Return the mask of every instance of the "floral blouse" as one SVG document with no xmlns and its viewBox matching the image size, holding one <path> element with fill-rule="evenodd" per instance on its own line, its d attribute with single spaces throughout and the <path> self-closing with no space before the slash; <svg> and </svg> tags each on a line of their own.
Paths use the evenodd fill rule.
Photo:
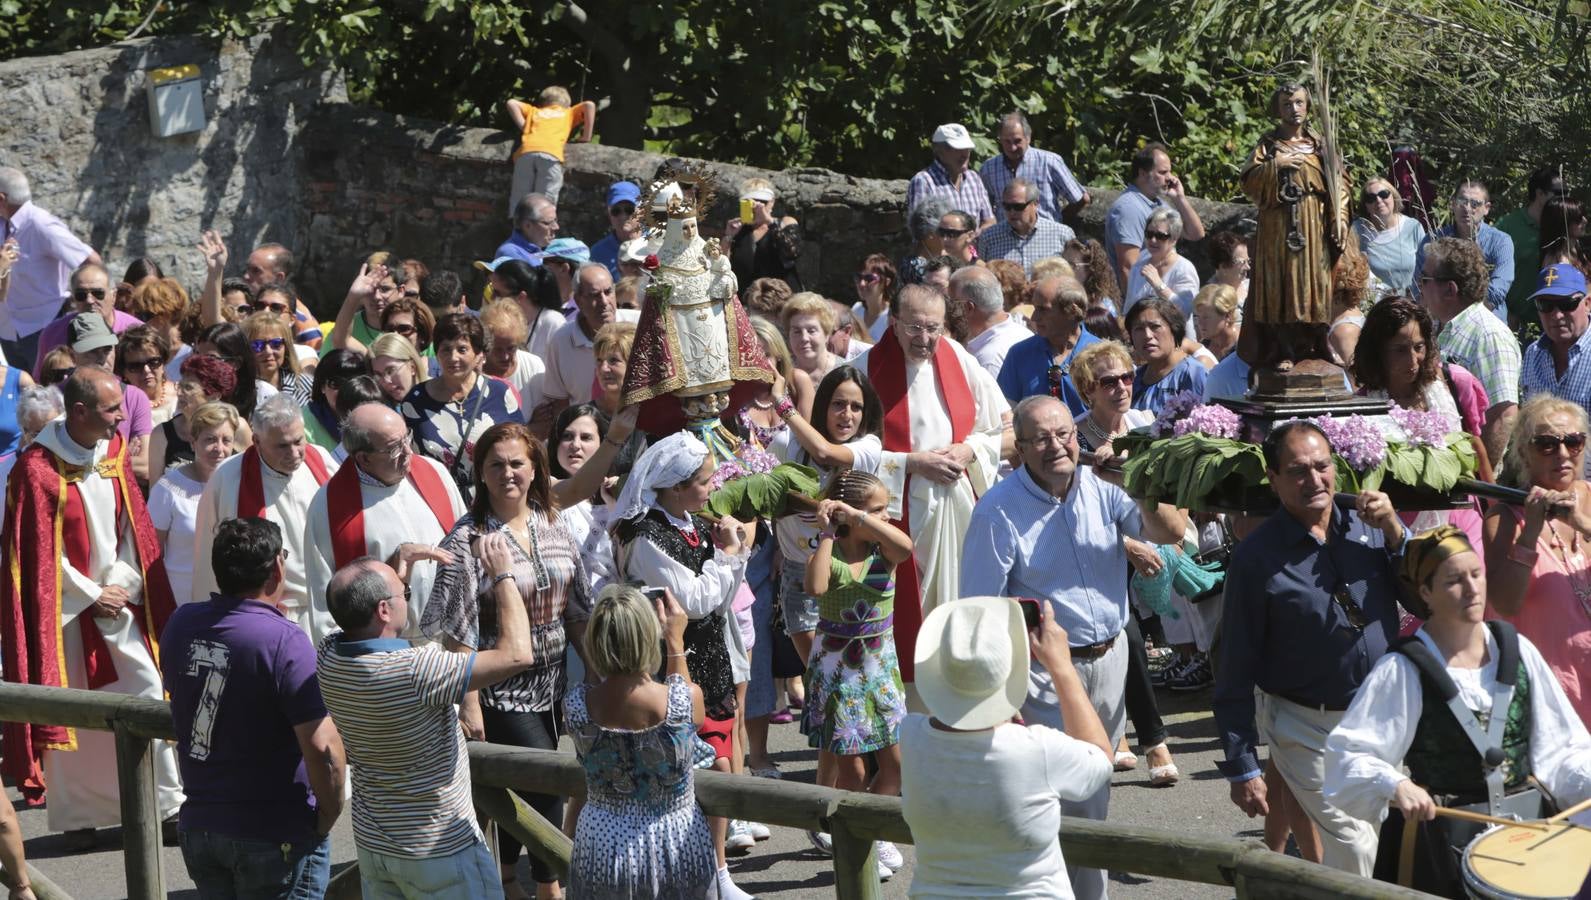
<svg viewBox="0 0 1591 900">
<path fill-rule="evenodd" d="M 566 626 L 588 620 L 593 599 L 578 547 L 562 524 L 534 512 L 529 518 L 530 554 L 515 540 L 511 540 L 514 558 L 513 572 L 529 616 L 533 664 L 527 669 L 479 692 L 482 705 L 504 712 L 546 711 L 556 708 L 566 693 L 565 653 L 568 642 Z M 481 651 L 496 646 L 499 629 L 491 575 L 470 548 L 478 537 L 508 529 L 494 516 L 488 515 L 484 529 L 469 514 L 460 519 L 438 547 L 452 555 L 452 562 L 439 566 L 421 626 L 423 633 L 436 640 L 448 638 Z"/>
</svg>

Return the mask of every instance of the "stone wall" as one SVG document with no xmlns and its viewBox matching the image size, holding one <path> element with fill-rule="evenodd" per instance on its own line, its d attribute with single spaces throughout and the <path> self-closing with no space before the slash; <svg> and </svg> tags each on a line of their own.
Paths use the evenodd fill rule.
<svg viewBox="0 0 1591 900">
<path fill-rule="evenodd" d="M 330 318 L 365 252 L 383 247 L 465 275 L 473 291 L 483 283 L 470 263 L 488 257 L 507 233 L 510 135 L 506 131 L 460 127 L 409 119 L 349 105 L 341 80 L 322 70 L 303 67 L 288 43 L 267 35 L 218 47 L 190 38 L 145 39 L 71 54 L 0 62 L 0 90 L 9 98 L 7 127 L 0 136 L 0 162 L 28 172 L 38 205 L 57 214 L 104 255 L 115 276 L 136 256 L 150 255 L 193 290 L 203 282 L 203 261 L 196 248 L 202 230 L 213 227 L 228 238 L 231 274 L 240 274 L 249 248 L 264 241 L 280 241 L 298 254 L 298 282 L 310 304 Z M 716 163 L 720 200 L 703 225 L 704 235 L 720 234 L 723 222 L 737 213 L 737 185 L 743 178 L 761 174 L 777 185 L 783 210 L 801 220 L 806 238 L 799 269 L 809 288 L 848 297 L 856 264 L 870 252 L 903 253 L 905 180 L 860 179 L 812 167 L 774 172 Z M 645 183 L 663 160 L 655 154 L 595 144 L 570 146 L 559 216 L 563 234 L 594 242 L 607 231 L 604 202 L 608 184 L 622 177 Z M 144 91 L 147 69 L 194 62 L 202 69 L 207 125 L 202 132 L 159 140 L 151 134 Z M 1210 229 L 1244 216 L 1246 207 L 1197 202 Z M 1097 235 L 1115 190 L 1096 189 L 1083 228 Z"/>
<path fill-rule="evenodd" d="M 147 254 L 192 288 L 202 284 L 205 263 L 196 248 L 203 230 L 211 227 L 228 237 L 233 267 L 240 271 L 249 246 L 272 239 L 291 245 L 301 230 L 296 140 L 313 108 L 322 102 L 347 103 L 342 81 L 323 70 L 305 69 L 287 43 L 264 35 L 220 47 L 192 38 L 145 39 L 57 56 L 17 59 L 0 63 L 0 93 L 7 97 L 5 128 L 0 133 L 0 164 L 18 167 L 28 174 L 36 204 L 62 217 L 78 235 L 99 250 L 117 278 L 130 260 Z M 199 65 L 203 79 L 206 126 L 201 132 L 161 139 L 152 135 L 145 91 L 147 70 L 189 63 Z"/>
</svg>

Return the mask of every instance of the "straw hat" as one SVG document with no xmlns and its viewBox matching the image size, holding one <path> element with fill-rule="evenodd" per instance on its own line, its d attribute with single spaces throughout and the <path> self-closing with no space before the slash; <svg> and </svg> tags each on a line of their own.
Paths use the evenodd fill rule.
<svg viewBox="0 0 1591 900">
<path fill-rule="evenodd" d="M 930 612 L 920 627 L 915 650 L 915 686 L 932 716 L 952 728 L 971 730 L 991 728 L 1015 716 L 1027 697 L 1029 640 L 1021 611 L 1014 599 L 999 597 L 968 597 L 941 605 Z"/>
</svg>

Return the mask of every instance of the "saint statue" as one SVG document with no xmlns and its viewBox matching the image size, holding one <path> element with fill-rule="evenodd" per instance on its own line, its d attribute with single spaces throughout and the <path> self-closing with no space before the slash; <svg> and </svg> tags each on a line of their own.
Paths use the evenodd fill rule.
<svg viewBox="0 0 1591 900">
<path fill-rule="evenodd" d="M 1288 83 L 1276 88 L 1271 106 L 1278 125 L 1259 140 L 1240 176 L 1244 192 L 1258 208 L 1258 229 L 1253 246 L 1251 279 L 1237 352 L 1255 371 L 1287 372 L 1304 360 L 1330 360 L 1326 336 L 1333 317 L 1333 269 L 1342 254 L 1358 252 L 1349 224 L 1350 201 L 1347 178 L 1326 136 L 1307 126 L 1312 96 L 1302 85 Z"/>
<path fill-rule="evenodd" d="M 710 208 L 713 194 L 705 167 L 697 165 L 676 173 L 677 181 L 653 182 L 638 205 L 637 216 L 650 217 L 644 266 L 650 275 L 622 392 L 623 404 L 640 404 L 639 429 L 659 437 L 689 427 L 718 455 L 725 456 L 734 449 L 735 439 L 718 424 L 720 416 L 731 416 L 773 382 L 773 373 L 736 294 L 737 285 L 728 259 L 715 240 L 703 240 L 699 235 L 698 214 Z"/>
</svg>

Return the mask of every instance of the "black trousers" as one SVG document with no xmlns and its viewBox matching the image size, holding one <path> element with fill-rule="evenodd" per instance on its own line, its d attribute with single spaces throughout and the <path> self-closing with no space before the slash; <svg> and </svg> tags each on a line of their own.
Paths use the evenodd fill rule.
<svg viewBox="0 0 1591 900">
<path fill-rule="evenodd" d="M 554 711 L 511 712 L 496 710 L 482 705 L 482 712 L 486 741 L 493 743 L 537 749 L 555 750 L 557 746 L 557 729 Z M 555 827 L 562 828 L 564 803 L 560 796 L 515 792 Z M 503 864 L 517 863 L 522 844 L 503 829 L 498 829 L 499 859 Z M 530 860 L 531 877 L 538 883 L 550 883 L 558 880 L 551 869 L 532 853 Z"/>
<path fill-rule="evenodd" d="M 1125 686 L 1125 705 L 1140 747 L 1147 748 L 1166 741 L 1166 730 L 1158 708 L 1154 687 L 1150 677 L 1144 639 L 1136 616 L 1130 609 L 1124 629 L 1128 642 L 1128 668 Z"/>
</svg>

